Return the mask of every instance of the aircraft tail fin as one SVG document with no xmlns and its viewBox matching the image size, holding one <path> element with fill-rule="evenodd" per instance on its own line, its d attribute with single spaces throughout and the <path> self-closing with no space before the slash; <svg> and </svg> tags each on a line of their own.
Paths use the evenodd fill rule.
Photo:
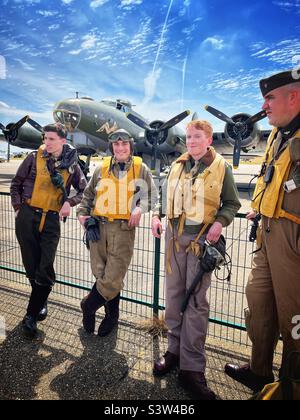
<svg viewBox="0 0 300 420">
<path fill-rule="evenodd" d="M 193 116 L 192 117 L 192 121 L 200 119 L 199 118 L 197 112 L 194 112 Z"/>
</svg>

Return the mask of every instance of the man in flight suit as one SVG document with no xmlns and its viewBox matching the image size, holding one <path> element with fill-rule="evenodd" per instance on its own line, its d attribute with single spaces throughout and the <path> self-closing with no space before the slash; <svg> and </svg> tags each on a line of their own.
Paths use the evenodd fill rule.
<svg viewBox="0 0 300 420">
<path fill-rule="evenodd" d="M 247 331 L 252 343 L 252 354 L 250 363 L 241 367 L 230 364 L 225 365 L 225 372 L 234 379 L 241 382 L 256 391 L 274 379 L 272 368 L 274 352 L 280 333 L 283 339 L 283 347 L 282 366 L 285 366 L 289 354 L 293 351 L 300 350 L 300 338 L 294 335 L 295 320 L 300 313 L 300 291 L 299 287 L 300 275 L 300 89 L 300 74 L 295 70 L 282 72 L 260 81 L 260 87 L 264 101 L 263 108 L 267 114 L 270 124 L 274 127 L 269 137 L 262 167 L 252 201 L 252 210 L 248 215 L 248 219 L 252 219 L 259 213 L 262 217 L 262 243 L 253 260 L 253 266 L 246 289 L 246 294 L 249 308 L 245 311 Z"/>
<path fill-rule="evenodd" d="M 11 184 L 11 201 L 16 215 L 16 235 L 21 249 L 22 259 L 26 273 L 32 287 L 32 291 L 23 325 L 25 332 L 32 337 L 37 334 L 37 322 L 45 319 L 47 315 L 47 299 L 55 282 L 54 261 L 60 237 L 60 221 L 70 215 L 70 208 L 77 205 L 81 200 L 84 189 L 86 185 L 86 181 L 77 162 L 77 151 L 66 143 L 67 132 L 60 123 L 44 126 L 44 143 L 38 150 L 29 154 L 21 164 Z M 71 186 L 77 191 L 75 196 L 69 197 Z"/>
<path fill-rule="evenodd" d="M 95 314 L 100 307 L 105 306 L 105 316 L 98 330 L 98 336 L 106 336 L 118 325 L 120 293 L 123 287 L 123 281 L 128 269 L 133 253 L 136 227 L 139 225 L 142 214 L 151 210 L 155 205 L 158 199 L 158 195 L 149 168 L 143 163 L 141 158 L 133 156 L 133 138 L 126 130 L 120 129 L 109 135 L 109 146 L 113 156 L 105 157 L 95 171 L 84 193 L 83 199 L 77 211 L 78 218 L 81 225 L 86 226 L 90 218 L 94 217 L 99 223 L 100 240 L 89 243 L 90 248 L 91 266 L 96 282 L 88 296 L 83 299 L 81 306 L 83 313 L 83 326 L 87 332 L 93 333 L 95 329 Z"/>
<path fill-rule="evenodd" d="M 192 393 L 193 397 L 202 400 L 213 400 L 217 397 L 207 386 L 205 375 L 206 362 L 205 347 L 209 313 L 209 304 L 207 300 L 207 292 L 210 286 L 212 272 L 206 272 L 189 300 L 186 310 L 181 315 L 181 307 L 187 291 L 190 287 L 200 268 L 201 246 L 205 239 L 213 244 L 218 242 L 223 229 L 231 223 L 240 206 L 237 189 L 235 185 L 231 169 L 222 156 L 211 147 L 213 134 L 213 129 L 207 121 L 195 120 L 188 124 L 186 134 L 187 153 L 178 158 L 172 166 L 168 177 L 167 188 L 167 206 L 168 226 L 166 234 L 166 307 L 165 318 L 168 329 L 168 350 L 165 355 L 155 362 L 153 371 L 154 375 L 163 376 L 178 365 L 180 369 L 178 378 L 182 386 Z M 155 237 L 159 237 L 162 229 L 159 213 L 156 208 L 152 221 L 152 232 Z"/>
</svg>

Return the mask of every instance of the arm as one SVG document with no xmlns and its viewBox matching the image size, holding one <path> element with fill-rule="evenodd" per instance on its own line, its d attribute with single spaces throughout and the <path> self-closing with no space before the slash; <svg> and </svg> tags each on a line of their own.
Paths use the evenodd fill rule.
<svg viewBox="0 0 300 420">
<path fill-rule="evenodd" d="M 226 165 L 225 174 L 221 196 L 221 200 L 222 204 L 216 216 L 216 220 L 208 231 L 207 238 L 208 242 L 216 243 L 219 239 L 222 233 L 222 229 L 227 226 L 231 224 L 236 214 L 241 206 L 241 204 L 239 200 L 237 188 L 234 180 L 231 168 L 229 165 Z"/>
<path fill-rule="evenodd" d="M 78 205 L 77 210 L 77 217 L 80 219 L 81 216 L 90 216 L 91 212 L 94 207 L 95 198 L 96 194 L 96 187 L 101 178 L 100 173 L 102 168 L 98 167 L 94 172 L 93 176 L 92 177 L 86 187 L 83 193 L 83 197 L 81 203 Z"/>
<path fill-rule="evenodd" d="M 23 186 L 24 182 L 29 175 L 33 165 L 35 161 L 36 153 L 37 152 L 33 152 L 26 157 L 19 167 L 15 176 L 12 180 L 10 188 L 11 200 L 12 205 L 15 211 L 19 210 L 21 206 L 22 202 L 22 198 Z"/>
<path fill-rule="evenodd" d="M 132 212 L 129 222 L 130 227 L 138 226 L 141 218 L 141 215 L 148 212 L 154 208 L 159 199 L 158 192 L 156 187 L 151 173 L 148 167 L 143 163 L 141 169 L 140 177 L 136 184 L 136 187 L 139 188 L 137 195 L 138 200 L 135 207 Z"/>
<path fill-rule="evenodd" d="M 221 207 L 218 212 L 215 220 L 222 224 L 223 227 L 226 227 L 231 224 L 234 218 L 241 206 L 239 199 L 238 192 L 233 176 L 231 168 L 229 165 L 226 165 L 225 175 L 221 195 L 221 199 L 222 203 Z"/>
<path fill-rule="evenodd" d="M 79 166 L 80 165 L 77 165 L 71 179 L 71 184 L 76 191 L 76 195 L 72 197 L 69 197 L 67 201 L 68 201 L 71 207 L 73 207 L 77 205 L 82 201 L 83 193 L 87 185 L 87 182 L 85 177 Z"/>
</svg>

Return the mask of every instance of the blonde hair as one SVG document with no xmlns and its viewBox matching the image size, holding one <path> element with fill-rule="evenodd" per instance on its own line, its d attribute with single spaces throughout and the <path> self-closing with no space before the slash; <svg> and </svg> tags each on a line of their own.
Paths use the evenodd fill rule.
<svg viewBox="0 0 300 420">
<path fill-rule="evenodd" d="M 205 135 L 210 138 L 213 137 L 213 128 L 211 124 L 208 121 L 204 120 L 192 120 L 187 124 L 186 128 L 194 127 L 195 129 L 204 131 Z"/>
</svg>

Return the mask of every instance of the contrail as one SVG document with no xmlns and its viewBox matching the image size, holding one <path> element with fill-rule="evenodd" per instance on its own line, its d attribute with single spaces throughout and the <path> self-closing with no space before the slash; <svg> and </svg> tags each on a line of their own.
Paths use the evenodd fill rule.
<svg viewBox="0 0 300 420">
<path fill-rule="evenodd" d="M 156 83 L 160 76 L 160 69 L 156 70 L 156 68 L 161 49 L 164 41 L 164 37 L 166 30 L 169 17 L 170 13 L 174 0 L 170 0 L 170 2 L 169 6 L 163 27 L 156 55 L 153 66 L 152 72 L 150 72 L 144 80 L 145 96 L 143 102 L 145 104 L 149 102 L 153 97 L 155 93 L 156 89 Z"/>
<path fill-rule="evenodd" d="M 186 55 L 183 62 L 182 75 L 182 84 L 181 101 L 181 111 L 183 111 L 183 104 L 184 94 L 185 84 L 186 68 L 188 56 L 189 50 L 188 52 L 188 48 L 186 54 Z"/>
<path fill-rule="evenodd" d="M 166 29 L 169 16 L 173 3 L 174 0 L 171 0 L 169 6 L 168 11 L 166 17 L 161 35 L 157 52 L 153 67 L 152 74 L 154 74 L 156 67 L 156 66 L 160 52 L 163 42 L 164 36 Z"/>
</svg>

